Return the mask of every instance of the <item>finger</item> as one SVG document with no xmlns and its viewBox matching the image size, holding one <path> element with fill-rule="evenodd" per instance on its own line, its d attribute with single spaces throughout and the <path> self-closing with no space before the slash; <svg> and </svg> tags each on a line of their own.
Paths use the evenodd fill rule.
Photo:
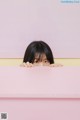
<svg viewBox="0 0 80 120">
<path fill-rule="evenodd" d="M 26 65 L 28 67 L 32 67 L 34 65 L 31 63 L 27 62 Z"/>
<path fill-rule="evenodd" d="M 24 67 L 26 66 L 26 63 L 23 63 L 19 66 Z"/>
</svg>

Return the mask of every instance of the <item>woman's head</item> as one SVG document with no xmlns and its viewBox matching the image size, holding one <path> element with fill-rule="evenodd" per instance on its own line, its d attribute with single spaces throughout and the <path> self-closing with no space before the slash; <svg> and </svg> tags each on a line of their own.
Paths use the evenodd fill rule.
<svg viewBox="0 0 80 120">
<path fill-rule="evenodd" d="M 49 46 L 49 45 L 42 41 L 34 41 L 30 43 L 25 52 L 23 62 L 26 62 L 35 63 L 43 62 L 46 63 L 44 62 L 49 63 L 51 64 L 54 63 L 54 60 L 52 52 Z"/>
</svg>

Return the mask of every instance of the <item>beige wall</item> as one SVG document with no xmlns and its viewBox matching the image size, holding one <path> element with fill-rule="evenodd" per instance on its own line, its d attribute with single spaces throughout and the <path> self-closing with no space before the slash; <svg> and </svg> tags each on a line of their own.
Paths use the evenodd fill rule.
<svg viewBox="0 0 80 120">
<path fill-rule="evenodd" d="M 64 65 L 65 66 L 80 66 L 80 59 L 55 59 L 55 63 L 60 63 Z M 22 63 L 22 59 L 0 59 L 0 66 L 16 66 L 21 64 Z"/>
</svg>

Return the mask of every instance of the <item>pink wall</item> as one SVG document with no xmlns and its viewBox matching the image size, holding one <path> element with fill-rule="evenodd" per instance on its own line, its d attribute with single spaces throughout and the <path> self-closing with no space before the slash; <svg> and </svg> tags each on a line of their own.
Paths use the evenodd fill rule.
<svg viewBox="0 0 80 120">
<path fill-rule="evenodd" d="M 79 35 L 80 29 L 80 5 L 77 3 L 72 4 L 68 3 L 61 3 L 60 0 L 56 1 L 50 0 L 34 0 L 36 1 L 30 0 L 10 0 L 6 1 L 0 1 L 0 58 L 22 58 L 27 45 L 33 40 L 43 40 L 48 43 L 51 47 L 53 51 L 55 58 L 80 58 L 80 33 Z"/>
</svg>

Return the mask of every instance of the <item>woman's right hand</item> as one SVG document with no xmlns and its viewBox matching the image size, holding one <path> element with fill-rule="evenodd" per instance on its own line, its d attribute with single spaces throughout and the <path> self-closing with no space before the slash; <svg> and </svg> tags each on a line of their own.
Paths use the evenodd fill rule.
<svg viewBox="0 0 80 120">
<path fill-rule="evenodd" d="M 23 62 L 20 66 L 25 67 L 33 67 L 33 64 L 29 62 L 25 62 L 27 63 Z"/>
</svg>

